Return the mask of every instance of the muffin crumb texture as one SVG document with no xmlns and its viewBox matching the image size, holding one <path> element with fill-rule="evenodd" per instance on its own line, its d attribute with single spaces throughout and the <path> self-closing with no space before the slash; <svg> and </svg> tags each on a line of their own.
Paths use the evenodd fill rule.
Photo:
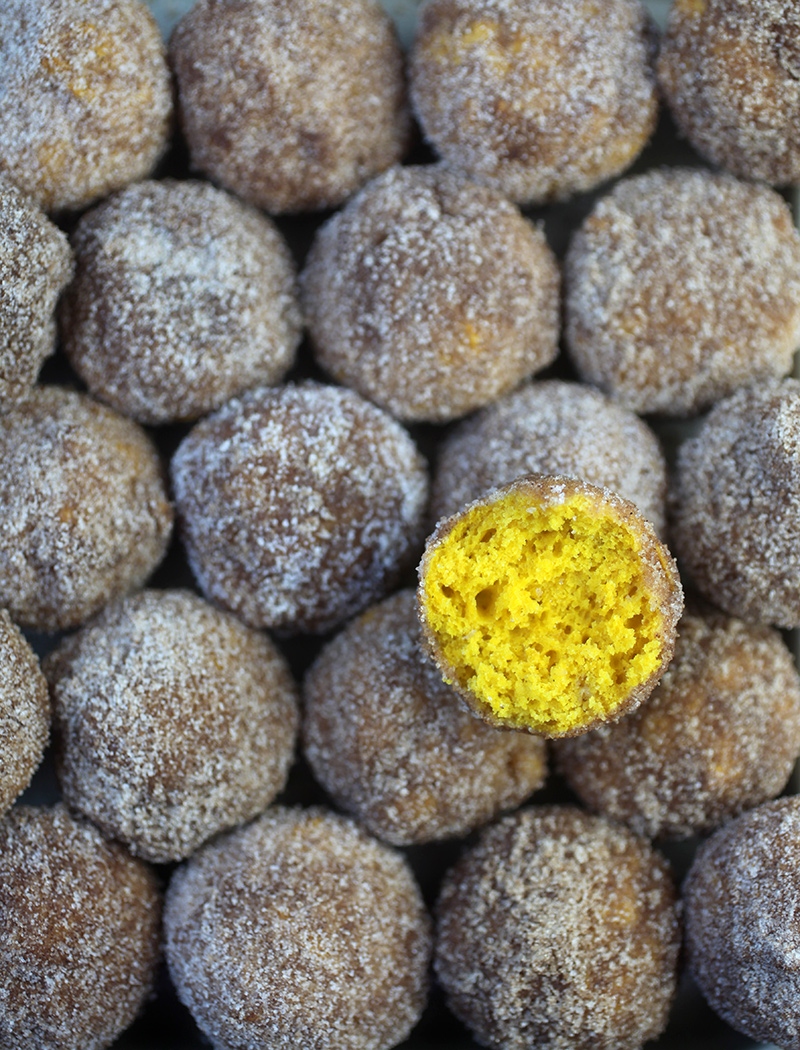
<svg viewBox="0 0 800 1050">
<path fill-rule="evenodd" d="M 492 723 L 531 730 L 546 736 L 569 736 L 618 716 L 649 693 L 670 659 L 682 594 L 676 570 L 668 552 L 632 505 L 583 482 L 554 476 L 530 475 L 486 496 L 439 525 L 429 542 L 420 570 L 420 609 L 427 641 L 444 674 L 473 707 Z"/>
</svg>

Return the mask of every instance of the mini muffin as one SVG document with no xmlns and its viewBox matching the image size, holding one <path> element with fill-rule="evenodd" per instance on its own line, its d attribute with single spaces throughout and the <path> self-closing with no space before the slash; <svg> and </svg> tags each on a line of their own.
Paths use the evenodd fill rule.
<svg viewBox="0 0 800 1050">
<path fill-rule="evenodd" d="M 73 270 L 72 254 L 66 237 L 33 202 L 4 180 L 0 180 L 0 413 L 20 401 L 34 384 L 44 359 L 53 352 L 56 334 L 54 314 L 57 300 L 71 278 Z"/>
<path fill-rule="evenodd" d="M 499 194 L 435 167 L 395 168 L 374 181 L 318 231 L 303 277 L 304 304 L 317 361 L 337 380 L 351 386 L 401 419 L 440 422 L 459 416 L 490 401 L 552 362 L 558 351 L 559 305 L 559 269 L 542 233 Z"/>
<path fill-rule="evenodd" d="M 504 810 L 516 807 L 543 784 L 546 774 L 545 742 L 527 733 L 496 730 L 465 712 L 434 666 L 423 657 L 414 591 L 404 590 L 366 612 L 326 646 L 309 671 L 304 682 L 305 715 L 304 719 L 305 753 L 317 779 L 337 803 L 357 817 L 373 834 L 396 845 L 406 845 L 463 835 Z"/>
<path fill-rule="evenodd" d="M 48 659 L 44 668 L 51 686 L 59 750 L 58 773 L 64 795 L 71 806 L 93 820 L 108 836 L 123 841 L 136 855 L 159 863 L 185 858 L 205 840 L 262 812 L 283 787 L 293 756 L 298 717 L 295 685 L 283 660 L 269 639 L 187 591 L 146 591 L 115 604 L 67 640 Z"/>
<path fill-rule="evenodd" d="M 683 604 L 680 580 L 672 556 L 634 505 L 609 491 L 572 477 L 527 474 L 471 503 L 460 512 L 441 521 L 428 541 L 419 570 L 419 609 L 426 648 L 470 711 L 494 725 L 526 730 L 547 737 L 575 736 L 632 710 L 651 693 L 672 657 L 677 623 Z"/>
<path fill-rule="evenodd" d="M 785 201 L 772 189 L 699 170 L 663 169 L 625 180 L 597 204 L 572 241 L 566 263 L 566 334 L 568 349 L 580 376 L 636 412 L 675 415 L 695 413 L 752 380 L 788 375 L 800 338 L 800 239 Z"/>
<path fill-rule="evenodd" d="M 80 394 L 62 388 L 48 387 L 34 390 L 26 400 L 1 418 L 0 431 L 0 601 L 19 625 L 39 631 L 53 631 L 78 625 L 115 597 L 141 586 L 160 562 L 166 550 L 172 527 L 172 511 L 165 489 L 160 460 L 150 439 L 136 424 Z"/>
<path fill-rule="evenodd" d="M 130 856 L 120 844 L 106 842 L 93 824 L 71 817 L 61 804 L 52 809 L 14 808 L 0 823 L 0 947 L 0 1049 L 5 1050 L 100 1050 L 111 1045 L 135 1018 L 152 991 L 160 955 L 161 895 L 154 875 L 146 864 Z"/>
<path fill-rule="evenodd" d="M 760 1042 L 768 1041 L 787 1048 L 800 1046 L 800 979 L 797 962 L 799 935 L 797 915 L 800 908 L 800 796 L 768 802 L 728 823 L 700 847 L 684 886 L 686 946 L 690 970 L 711 1007 L 732 1027 Z"/>
<path fill-rule="evenodd" d="M 704 421 L 698 433 L 679 448 L 674 481 L 672 535 L 677 556 L 699 590 L 718 607 L 745 620 L 788 628 L 800 626 L 800 381 L 790 379 L 753 385 L 720 402 Z"/>
<path fill-rule="evenodd" d="M 83 217 L 72 238 L 78 268 L 62 312 L 64 348 L 72 364 L 94 395 L 140 422 L 152 424 L 195 419 L 250 387 L 279 381 L 292 364 L 300 336 L 301 323 L 291 256 L 280 232 L 269 219 L 206 183 L 165 180 L 144 182 L 131 187 Z"/>
<path fill-rule="evenodd" d="M 431 520 L 437 521 L 494 488 L 527 473 L 567 474 L 615 491 L 635 504 L 662 536 L 665 530 L 666 464 L 657 437 L 636 415 L 611 401 L 598 391 L 575 383 L 552 380 L 531 383 L 497 401 L 447 434 L 439 447 L 432 484 Z"/>
<path fill-rule="evenodd" d="M 673 4 L 658 63 L 659 84 L 679 130 L 705 159 L 742 177 L 763 180 L 776 186 L 800 182 L 800 11 L 792 0 L 677 0 Z"/>
<path fill-rule="evenodd" d="M 523 810 L 487 830 L 446 876 L 437 906 L 436 971 L 450 1007 L 481 1045 L 496 1048 L 567 1050 L 595 1050 L 599 1047 L 634 1050 L 663 1031 L 674 992 L 680 936 L 674 888 L 666 863 L 647 843 L 622 827 L 569 807 L 542 807 Z"/>
<path fill-rule="evenodd" d="M 204 847 L 176 872 L 169 887 L 165 911 L 166 954 L 173 983 L 200 1028 L 216 1047 L 257 1047 L 266 1050 L 313 1046 L 317 1050 L 388 1050 L 403 1041 L 421 1014 L 426 1001 L 430 947 L 429 921 L 410 868 L 402 856 L 367 836 L 349 821 L 321 810 L 278 810 L 267 811 L 259 820 Z"/>
<path fill-rule="evenodd" d="M 259 390 L 234 400 L 196 426 L 179 446 L 172 463 L 173 484 L 189 562 L 205 595 L 255 627 L 271 627 L 287 633 L 327 631 L 384 595 L 416 556 L 421 539 L 428 484 L 425 464 L 408 433 L 387 415 L 351 391 L 310 382 L 271 390 Z"/>
<path fill-rule="evenodd" d="M 170 39 L 170 56 L 178 86 L 181 122 L 193 165 L 244 199 L 276 214 L 336 206 L 374 175 L 402 158 L 409 138 L 410 120 L 406 103 L 402 54 L 389 19 L 375 0 L 240 0 L 236 3 L 199 0 L 177 25 Z"/>
<path fill-rule="evenodd" d="M 679 623 L 674 658 L 646 703 L 620 722 L 554 745 L 560 769 L 585 805 L 629 825 L 634 831 L 653 837 L 680 837 L 707 832 L 729 818 L 778 795 L 785 788 L 800 750 L 800 678 L 781 635 L 770 628 L 748 625 L 734 618 L 711 612 L 686 614 Z"/>
<path fill-rule="evenodd" d="M 15 0 L 4 0 L 0 12 L 0 105 L 4 116 L 0 129 L 0 170 L 49 212 L 80 208 L 148 174 L 165 151 L 171 124 L 172 92 L 161 34 L 146 4 L 136 0 Z"/>
<path fill-rule="evenodd" d="M 431 0 L 423 6 L 410 66 L 412 102 L 426 137 L 449 168 L 501 191 L 520 204 L 559 200 L 589 189 L 627 168 L 645 145 L 656 123 L 657 101 L 652 61 L 655 37 L 643 6 L 636 0 L 604 0 L 602 10 L 594 0 Z"/>
<path fill-rule="evenodd" d="M 50 703 L 46 679 L 40 669 L 36 655 L 4 609 L 0 609 L 0 816 L 4 814 L 27 786 L 41 761 L 50 736 Z"/>
</svg>

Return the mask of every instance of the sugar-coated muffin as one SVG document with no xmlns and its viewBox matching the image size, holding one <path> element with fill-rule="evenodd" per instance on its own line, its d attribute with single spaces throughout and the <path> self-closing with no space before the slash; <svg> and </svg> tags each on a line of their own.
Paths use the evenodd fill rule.
<svg viewBox="0 0 800 1050">
<path fill-rule="evenodd" d="M 572 239 L 565 266 L 565 334 L 569 353 L 582 379 L 596 385 L 633 411 L 680 416 L 697 412 L 749 382 L 789 374 L 800 339 L 800 239 L 787 204 L 775 190 L 702 170 L 662 169 L 624 180 L 599 202 Z"/>
<path fill-rule="evenodd" d="M 673 883 L 665 861 L 644 841 L 619 825 L 569 807 L 536 807 L 520 811 L 488 829 L 445 877 L 437 907 L 435 967 L 449 1006 L 481 1045 L 504 1050 L 595 1050 L 599 1047 L 633 1050 L 662 1033 L 675 989 L 680 934 Z"/>
<path fill-rule="evenodd" d="M 316 359 L 335 379 L 352 387 L 401 419 L 440 422 L 465 414 L 513 388 L 527 376 L 551 363 L 557 354 L 560 304 L 558 267 L 543 234 L 499 193 L 477 185 L 436 166 L 395 168 L 376 179 L 318 231 L 302 277 L 304 305 Z"/>
<path fill-rule="evenodd" d="M 732 1027 L 760 1042 L 771 1042 L 788 1049 L 800 1046 L 800 978 L 797 962 L 799 935 L 797 915 L 800 908 L 800 797 L 794 796 L 766 803 L 725 825 L 700 847 L 683 887 L 687 958 L 690 970 L 711 1007 Z"/>
<path fill-rule="evenodd" d="M 256 821 L 203 847 L 171 879 L 165 907 L 166 954 L 172 980 L 201 1030 L 216 1047 L 257 1047 L 267 1050 L 314 1046 L 315 1050 L 388 1050 L 404 1040 L 418 1019 L 426 1002 L 431 929 L 421 896 L 405 858 L 360 831 L 354 823 L 320 809 L 305 810 L 272 809 Z"/>
<path fill-rule="evenodd" d="M 0 414 L 22 399 L 35 382 L 44 359 L 53 352 L 56 336 L 55 309 L 58 298 L 73 274 L 72 254 L 65 234 L 49 220 L 36 204 L 4 179 L 0 179 Z"/>
<path fill-rule="evenodd" d="M 635 832 L 653 837 L 683 837 L 710 831 L 725 820 L 774 797 L 784 789 L 800 752 L 800 677 L 781 635 L 771 628 L 748 625 L 738 619 L 708 610 L 684 614 L 679 624 L 674 656 L 664 675 L 645 704 L 615 724 L 554 744 L 559 768 L 582 801 L 597 812 L 628 824 Z"/>
<path fill-rule="evenodd" d="M 416 555 L 421 538 L 428 485 L 427 468 L 411 437 L 399 424 L 353 391 L 310 382 L 276 389 L 260 389 L 232 401 L 197 425 L 180 445 L 172 461 L 173 484 L 189 562 L 205 595 L 255 627 L 271 627 L 287 633 L 327 631 L 384 595 Z"/>
<path fill-rule="evenodd" d="M 410 130 L 401 51 L 389 18 L 375 0 L 240 0 L 235 3 L 198 0 L 171 34 L 169 51 L 178 86 L 180 117 L 193 165 L 245 200 L 274 213 L 305 211 L 338 205 L 374 175 L 401 159 L 406 149 Z"/>
<path fill-rule="evenodd" d="M 120 844 L 107 842 L 91 823 L 70 816 L 61 804 L 51 809 L 16 807 L 0 821 L 0 964 L 0 1050 L 102 1050 L 131 1024 L 149 997 L 155 981 L 160 954 L 161 895 L 155 875 L 144 862 L 130 856 Z"/>
<path fill-rule="evenodd" d="M 35 653 L 4 609 L 0 609 L 0 816 L 4 814 L 27 786 L 42 760 L 50 734 L 50 702 L 46 680 L 41 670 Z"/>
<path fill-rule="evenodd" d="M 630 711 L 649 696 L 671 659 L 683 598 L 677 568 L 669 552 L 633 504 L 614 493 L 570 476 L 526 475 L 479 498 L 439 524 L 428 540 L 419 571 L 419 609 L 426 648 L 470 711 L 494 725 L 526 730 L 551 738 L 577 735 Z"/>
<path fill-rule="evenodd" d="M 45 632 L 77 626 L 115 597 L 141 586 L 163 558 L 170 535 L 173 517 L 156 448 L 138 425 L 82 395 L 63 388 L 46 387 L 33 390 L 27 399 L 0 418 L 0 602 L 21 626 Z"/>
<path fill-rule="evenodd" d="M 781 382 L 766 382 L 748 387 L 719 403 L 705 419 L 698 433 L 680 446 L 674 478 L 672 536 L 676 555 L 702 594 L 725 611 L 747 620 L 788 628 L 800 626 L 800 380 L 788 379 Z"/>
<path fill-rule="evenodd" d="M 142 423 L 156 424 L 197 418 L 250 387 L 279 381 L 292 364 L 302 331 L 292 258 L 280 232 L 271 220 L 222 191 L 200 181 L 144 181 L 123 191 L 82 217 L 71 239 L 76 255 L 76 274 L 62 310 L 62 336 L 67 357 L 94 395 Z"/>
<path fill-rule="evenodd" d="M 800 11 L 792 0 L 674 0 L 657 67 L 661 89 L 680 132 L 705 159 L 744 178 L 761 179 L 776 186 L 800 181 Z"/>
<path fill-rule="evenodd" d="M 490 405 L 446 434 L 438 449 L 431 494 L 431 521 L 450 515 L 493 488 L 526 473 L 567 474 L 615 491 L 636 505 L 662 536 L 665 530 L 666 463 L 656 435 L 637 416 L 590 387 L 555 379 L 527 384 Z"/>
<path fill-rule="evenodd" d="M 373 835 L 399 846 L 463 835 L 505 810 L 516 807 L 543 784 L 547 768 L 545 742 L 530 734 L 496 729 L 466 713 L 433 664 L 423 657 L 414 591 L 405 589 L 364 613 L 324 648 L 304 679 L 304 751 L 316 777 L 336 803 L 354 815 Z"/>
<path fill-rule="evenodd" d="M 12 0 L 5 0 L 0 11 L 0 107 L 4 116 L 0 132 L 0 171 L 49 212 L 80 208 L 148 174 L 166 149 L 172 114 L 172 91 L 161 34 L 146 4 L 136 0 Z"/>
<path fill-rule="evenodd" d="M 124 842 L 137 856 L 160 863 L 187 857 L 205 840 L 261 813 L 283 787 L 293 757 L 298 718 L 296 687 L 283 659 L 269 639 L 187 591 L 143 591 L 108 607 L 101 615 L 65 641 L 44 663 L 51 688 L 58 748 L 58 772 L 64 796 L 72 808 L 93 820 L 108 836 Z"/>
<path fill-rule="evenodd" d="M 412 102 L 426 137 L 449 168 L 502 191 L 518 203 L 537 203 L 561 199 L 592 187 L 627 168 L 644 147 L 656 123 L 657 103 L 653 59 L 655 36 L 643 6 L 636 0 L 604 0 L 602 12 L 594 0 L 428 0 L 422 9 L 410 66 Z"/>
</svg>

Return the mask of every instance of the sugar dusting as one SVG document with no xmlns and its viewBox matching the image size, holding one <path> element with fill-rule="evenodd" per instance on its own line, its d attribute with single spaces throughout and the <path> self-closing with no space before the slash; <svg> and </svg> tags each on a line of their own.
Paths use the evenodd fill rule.
<svg viewBox="0 0 800 1050">
<path fill-rule="evenodd" d="M 59 780 L 68 803 L 147 860 L 163 862 L 184 858 L 211 836 L 260 814 L 284 786 L 293 753 L 298 719 L 296 689 L 284 661 L 269 639 L 186 591 L 146 591 L 109 607 L 101 616 L 62 644 L 44 665 L 53 693 L 55 727 L 59 741 Z"/>
<path fill-rule="evenodd" d="M 389 842 L 404 845 L 462 835 L 507 809 L 517 806 L 542 785 L 546 775 L 545 742 L 526 733 L 497 730 L 466 713 L 435 667 L 422 655 L 415 593 L 407 589 L 374 607 L 350 625 L 324 649 L 304 680 L 304 749 L 316 777 L 337 803 L 356 815 L 372 833 Z"/>
<path fill-rule="evenodd" d="M 673 545 L 678 558 L 703 594 L 723 609 L 746 620 L 789 628 L 800 626 L 800 545 L 797 526 L 800 521 L 800 381 L 789 379 L 752 385 L 718 404 L 707 417 L 697 435 L 680 446 L 675 474 L 673 498 Z"/>
<path fill-rule="evenodd" d="M 800 12 L 794 0 L 697 0 L 673 4 L 658 64 L 659 82 L 678 126 L 700 155 L 744 178 L 761 179 L 776 185 L 800 182 Z"/>
<path fill-rule="evenodd" d="M 0 815 L 6 811 L 28 784 L 41 761 L 50 735 L 50 702 L 46 681 L 40 669 L 36 655 L 4 609 L 0 609 Z"/>
<path fill-rule="evenodd" d="M 666 465 L 657 437 L 642 420 L 593 389 L 573 383 L 551 380 L 529 384 L 488 406 L 445 436 L 439 448 L 432 485 L 431 519 L 435 521 L 452 514 L 481 495 L 526 473 L 574 475 L 597 486 L 611 489 L 636 504 L 662 537 L 665 531 Z"/>
<path fill-rule="evenodd" d="M 270 626 L 287 631 L 322 632 L 361 610 L 382 595 L 417 553 L 429 485 L 424 462 L 407 432 L 386 414 L 351 391 L 310 382 L 271 390 L 260 389 L 233 401 L 197 425 L 177 450 L 172 465 L 173 483 L 189 561 L 204 593 L 254 626 Z"/>
<path fill-rule="evenodd" d="M 4 115 L 0 130 L 0 170 L 50 212 L 79 208 L 149 173 L 165 149 L 171 122 L 172 100 L 171 84 L 160 32 L 146 5 L 138 0 L 48 0 L 33 5 L 29 0 L 5 0 L 0 11 L 0 108 Z"/>
<path fill-rule="evenodd" d="M 72 237 L 78 269 L 63 311 L 65 349 L 72 363 L 94 394 L 134 419 L 150 424 L 197 418 L 252 386 L 279 381 L 292 363 L 302 330 L 291 255 L 276 226 L 267 218 L 214 187 L 198 182 L 166 180 L 136 184 L 83 217 Z"/>
<path fill-rule="evenodd" d="M 501 190 L 514 200 L 529 203 L 560 199 L 591 187 L 625 169 L 643 148 L 655 125 L 657 107 L 652 57 L 654 37 L 643 6 L 634 0 L 574 0 L 432 0 L 423 7 L 410 66 L 412 102 L 425 134 L 449 168 Z"/>
<path fill-rule="evenodd" d="M 155 980 L 160 951 L 161 895 L 154 875 L 144 863 L 131 857 L 120 845 L 107 842 L 92 824 L 70 816 L 61 804 L 51 810 L 17 806 L 0 823 L 0 1016 L 0 1037 L 5 1045 L 33 1050 L 102 1050 L 130 1025 L 148 998 Z"/>
<path fill-rule="evenodd" d="M 700 170 L 662 169 L 624 180 L 600 201 L 572 241 L 566 263 L 566 335 L 568 348 L 580 375 L 635 411 L 681 415 L 696 412 L 751 380 L 788 374 L 800 339 L 800 239 L 785 201 L 773 190 Z"/>
<path fill-rule="evenodd" d="M 438 923 L 435 967 L 451 1008 L 482 1044 L 512 1050 L 529 1050 L 531 1045 L 556 1050 L 597 1047 L 634 1050 L 663 1030 L 674 991 L 680 936 L 672 881 L 665 863 L 646 842 L 619 826 L 568 807 L 542 807 L 523 810 L 487 830 L 445 878 L 437 908 Z"/>
<path fill-rule="evenodd" d="M 165 492 L 160 461 L 151 440 L 137 425 L 77 393 L 54 387 L 39 388 L 3 418 L 0 430 L 0 507 L 0 601 L 20 625 L 47 632 L 78 624 L 100 609 L 108 600 L 142 584 L 163 557 L 171 533 L 172 511 Z"/>
<path fill-rule="evenodd" d="M 709 612 L 703 615 L 687 614 L 680 620 L 674 658 L 647 703 L 619 722 L 574 739 L 554 744 L 559 768 L 588 807 L 628 824 L 635 832 L 653 837 L 683 837 L 712 830 L 725 820 L 781 793 L 800 753 L 800 680 L 791 655 L 777 630 L 748 625 L 735 618 Z"/>
<path fill-rule="evenodd" d="M 388 17 L 374 0 L 243 0 L 231 5 L 199 0 L 175 29 L 170 40 L 170 56 L 178 83 L 182 124 L 194 165 L 242 197 L 272 212 L 290 212 L 337 205 L 371 177 L 403 157 L 411 130 L 406 102 L 402 55 Z"/>
<path fill-rule="evenodd" d="M 299 1046 L 325 1050 L 382 1050 L 402 1041 L 419 1018 L 427 996 L 430 935 L 428 918 L 410 869 L 402 856 L 368 837 L 351 822 L 316 808 L 309 811 L 274 809 L 252 824 L 206 846 L 175 874 L 168 891 L 165 912 L 166 955 L 178 994 L 217 1048 L 268 1047 L 272 1050 L 294 1050 Z"/>
<path fill-rule="evenodd" d="M 462 415 L 516 386 L 522 379 L 552 362 L 558 351 L 559 311 L 559 270 L 542 232 L 530 224 L 512 204 L 493 191 L 475 185 L 436 166 L 395 168 L 377 179 L 320 229 L 302 278 L 306 313 L 318 360 L 327 371 L 400 418 L 441 422 Z"/>
<path fill-rule="evenodd" d="M 800 981 L 797 974 L 800 939 L 797 917 L 800 904 L 800 800 L 797 796 L 766 803 L 725 826 L 700 848 L 683 888 L 686 922 L 686 945 L 690 969 L 713 1009 L 733 1027 L 759 1041 L 773 1041 L 781 1047 L 797 1046 L 800 1039 Z"/>
<path fill-rule="evenodd" d="M 35 380 L 43 361 L 54 350 L 55 336 L 54 312 L 58 298 L 72 276 L 73 268 L 72 254 L 66 237 L 40 210 L 36 205 L 4 180 L 0 180 L 0 413 L 22 399 Z"/>
</svg>

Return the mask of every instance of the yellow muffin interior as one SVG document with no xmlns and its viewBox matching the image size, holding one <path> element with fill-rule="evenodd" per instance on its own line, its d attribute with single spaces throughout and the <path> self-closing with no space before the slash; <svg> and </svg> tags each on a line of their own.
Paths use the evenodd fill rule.
<svg viewBox="0 0 800 1050">
<path fill-rule="evenodd" d="M 454 672 L 452 683 L 467 689 L 505 724 L 527 728 L 551 737 L 571 734 L 613 714 L 662 663 L 664 617 L 643 573 L 641 539 L 613 507 L 581 492 L 566 496 L 563 503 L 545 506 L 533 502 L 530 493 L 511 489 L 491 504 L 472 507 L 430 553 L 421 590 L 424 614 L 444 659 Z"/>
</svg>

